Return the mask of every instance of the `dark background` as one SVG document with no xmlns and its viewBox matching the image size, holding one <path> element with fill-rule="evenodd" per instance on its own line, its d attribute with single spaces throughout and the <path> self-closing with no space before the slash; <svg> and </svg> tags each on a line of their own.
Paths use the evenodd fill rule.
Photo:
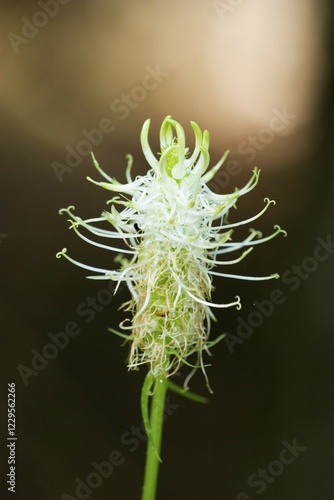
<svg viewBox="0 0 334 500">
<path fill-rule="evenodd" d="M 144 174 L 147 168 L 140 148 L 139 135 L 143 120 L 152 116 L 151 141 L 156 152 L 160 122 L 169 113 L 190 133 L 190 119 L 211 132 L 212 165 L 229 148 L 241 172 L 229 178 L 221 174 L 212 188 L 227 193 L 245 184 L 255 163 L 262 169 L 259 186 L 239 204 L 231 220 L 247 218 L 262 206 L 264 195 L 278 202 L 255 225 L 267 234 L 277 222 L 289 233 L 257 248 L 235 271 L 258 276 L 278 271 L 285 279 L 260 283 L 215 279 L 215 300 L 227 301 L 240 294 L 243 306 L 241 311 L 218 309 L 212 339 L 225 332 L 235 335 L 239 318 L 247 321 L 257 302 L 268 300 L 273 289 L 280 289 L 285 299 L 245 340 L 229 348 L 224 340 L 212 350 L 208 374 L 214 393 L 205 407 L 170 394 L 169 415 L 165 423 L 158 499 L 236 499 L 305 500 L 327 500 L 334 496 L 333 465 L 333 298 L 334 254 L 313 266 L 311 258 L 320 238 L 333 237 L 333 71 L 332 6 L 326 2 L 295 1 L 241 3 L 219 15 L 212 2 L 94 2 L 73 0 L 59 6 L 59 11 L 32 37 L 16 46 L 9 33 L 20 35 L 24 21 L 42 9 L 35 3 L 4 3 L 2 8 L 1 67 L 1 215 L 0 236 L 1 284 L 1 498 L 10 498 L 5 485 L 8 470 L 6 441 L 7 383 L 16 382 L 16 499 L 59 499 L 66 493 L 75 499 L 76 477 L 84 481 L 94 470 L 92 463 L 106 461 L 113 450 L 119 450 L 125 460 L 88 496 L 93 499 L 139 499 L 145 458 L 145 440 L 123 441 L 141 422 L 139 398 L 145 371 L 128 372 L 126 367 L 127 347 L 107 329 L 116 327 L 125 316 L 118 309 L 129 296 L 124 289 L 112 299 L 105 282 L 87 281 L 83 270 L 54 257 L 65 246 L 72 256 L 91 265 L 115 267 L 111 255 L 85 244 L 68 231 L 66 217 L 58 215 L 58 209 L 74 204 L 80 217 L 98 217 L 110 195 L 85 180 L 87 175 L 97 178 L 89 156 L 82 157 L 82 163 L 57 177 L 53 162 L 65 164 L 66 146 L 75 148 L 83 138 L 82 129 L 93 130 L 103 118 L 110 118 L 116 128 L 93 149 L 100 163 L 108 173 L 123 182 L 126 153 L 133 153 L 136 174 Z M 274 108 L 283 109 L 285 105 L 296 118 L 249 162 L 238 146 L 268 125 Z M 71 321 L 81 330 L 46 366 L 23 379 L 17 367 L 32 368 L 33 348 L 40 354 L 53 333 L 63 332 Z M 261 492 L 247 483 L 249 477 L 278 458 L 285 442 L 294 443 L 306 449 Z M 140 84 L 148 69 L 159 65 L 168 75 L 123 117 L 109 106 Z M 200 371 L 192 378 L 191 389 L 204 395 L 208 394 Z M 89 298 L 97 299 L 99 311 L 83 316 Z M 294 266 L 302 266 L 303 277 L 291 282 Z M 189 371 L 184 367 L 179 377 L 180 384 Z"/>
</svg>

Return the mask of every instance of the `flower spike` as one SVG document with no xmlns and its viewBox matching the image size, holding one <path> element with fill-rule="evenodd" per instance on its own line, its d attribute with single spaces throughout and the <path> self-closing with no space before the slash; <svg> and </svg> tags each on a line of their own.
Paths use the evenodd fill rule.
<svg viewBox="0 0 334 500">
<path fill-rule="evenodd" d="M 150 168 L 145 175 L 132 178 L 131 173 L 133 158 L 127 154 L 126 183 L 122 184 L 104 172 L 92 153 L 94 166 L 104 180 L 100 182 L 87 178 L 94 184 L 117 194 L 109 201 L 110 207 L 99 217 L 83 220 L 75 215 L 73 205 L 59 212 L 69 217 L 70 225 L 78 236 L 86 242 L 102 249 L 128 255 L 129 259 L 119 256 L 114 259 L 121 266 L 118 271 L 92 267 L 81 263 L 69 257 L 65 248 L 57 254 L 58 258 L 62 256 L 73 263 L 97 274 L 89 279 L 110 279 L 117 282 L 116 289 L 124 282 L 131 293 L 131 299 L 122 306 L 132 313 L 132 320 L 123 320 L 119 329 L 132 332 L 128 334 L 116 333 L 131 343 L 128 367 L 136 371 L 141 365 L 148 365 L 149 372 L 142 400 L 145 416 L 148 396 L 156 379 L 173 376 L 183 364 L 193 368 L 185 382 L 185 389 L 196 368 L 201 368 L 207 381 L 203 359 L 203 351 L 207 352 L 222 336 L 216 341 L 209 340 L 210 321 L 215 319 L 211 308 L 242 307 L 239 295 L 229 303 L 214 303 L 211 299 L 213 276 L 257 281 L 279 278 L 277 273 L 258 277 L 214 271 L 214 266 L 227 266 L 238 263 L 252 251 L 254 246 L 268 241 L 281 233 L 285 236 L 286 232 L 278 226 L 274 226 L 274 232 L 266 236 L 254 229 L 241 241 L 232 241 L 232 232 L 236 227 L 251 223 L 263 215 L 275 202 L 265 197 L 263 207 L 259 212 L 243 221 L 228 223 L 227 219 L 231 209 L 235 208 L 239 198 L 254 189 L 259 180 L 260 171 L 256 166 L 246 185 L 230 194 L 216 194 L 209 188 L 208 183 L 220 169 L 228 154 L 228 150 L 216 165 L 207 170 L 210 162 L 208 130 L 203 132 L 195 122 L 190 122 L 195 138 L 195 146 L 191 155 L 186 146 L 185 131 L 177 121 L 167 116 L 162 123 L 160 130 L 160 152 L 156 157 L 150 147 L 148 138 L 150 119 L 146 120 L 142 128 L 140 139 L 145 158 Z M 126 248 L 111 246 L 101 242 L 104 238 L 119 239 Z M 224 253 L 238 252 L 235 258 L 224 260 Z M 83 235 L 83 231 L 89 231 L 97 241 Z M 193 355 L 198 356 L 194 363 L 189 358 Z M 102 222 L 108 225 L 111 229 L 101 227 Z M 146 417 L 146 428 L 150 433 L 149 424 Z"/>
</svg>

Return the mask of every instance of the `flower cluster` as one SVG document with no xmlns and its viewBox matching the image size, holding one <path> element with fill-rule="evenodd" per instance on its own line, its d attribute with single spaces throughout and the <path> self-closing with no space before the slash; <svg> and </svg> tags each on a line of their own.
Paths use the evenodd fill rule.
<svg viewBox="0 0 334 500">
<path fill-rule="evenodd" d="M 130 333 L 121 335 L 131 342 L 131 346 L 128 367 L 136 370 L 141 364 L 148 364 L 151 373 L 156 377 L 160 375 L 169 376 L 175 373 L 183 363 L 190 364 L 188 358 L 195 353 L 198 357 L 194 369 L 201 367 L 205 375 L 202 353 L 216 342 L 209 341 L 210 321 L 215 318 L 210 308 L 241 307 L 239 296 L 227 304 L 211 303 L 212 276 L 253 280 L 277 278 L 278 274 L 262 277 L 241 276 L 213 270 L 215 268 L 238 263 L 252 250 L 254 245 L 265 242 L 284 232 L 277 226 L 272 234 L 265 237 L 258 231 L 251 229 L 244 241 L 232 242 L 232 231 L 237 226 L 250 223 L 262 215 L 273 202 L 265 198 L 263 210 L 248 219 L 230 225 L 227 220 L 230 208 L 235 207 L 237 199 L 253 189 L 258 182 L 260 170 L 255 168 L 249 182 L 242 188 L 231 194 L 217 194 L 211 191 L 207 184 L 214 176 L 225 160 L 228 151 L 217 164 L 207 171 L 209 163 L 209 135 L 207 131 L 202 132 L 196 123 L 190 122 L 195 135 L 195 148 L 191 155 L 186 147 L 184 130 L 178 122 L 167 116 L 161 125 L 160 136 L 161 151 L 158 158 L 153 153 L 148 143 L 149 119 L 144 123 L 141 134 L 142 149 L 150 168 L 145 176 L 131 177 L 132 158 L 129 154 L 126 175 L 127 183 L 122 184 L 110 177 L 101 169 L 93 155 L 94 166 L 107 182 L 89 181 L 118 194 L 110 200 L 111 209 L 102 213 L 101 217 L 84 220 L 74 214 L 72 206 L 59 212 L 70 216 L 71 226 L 82 239 L 96 246 L 121 253 L 115 260 L 121 265 L 119 271 L 94 268 L 80 263 L 69 257 L 64 248 L 56 257 L 64 256 L 72 262 L 98 274 L 89 278 L 115 280 L 118 287 L 121 282 L 125 282 L 131 292 L 131 300 L 123 305 L 133 314 L 131 324 L 121 323 L 119 328 Z M 102 239 L 122 239 L 126 245 L 125 249 L 103 244 L 82 234 L 81 229 Z M 104 221 L 114 226 L 112 230 L 100 227 Z M 227 254 L 240 251 L 236 258 L 225 258 Z"/>
</svg>

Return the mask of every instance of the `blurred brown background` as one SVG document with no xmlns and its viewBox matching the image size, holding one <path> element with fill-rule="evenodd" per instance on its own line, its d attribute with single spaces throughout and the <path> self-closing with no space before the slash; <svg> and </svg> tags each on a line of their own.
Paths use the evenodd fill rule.
<svg viewBox="0 0 334 500">
<path fill-rule="evenodd" d="M 333 5 L 328 1 L 295 0 L 157 1 L 135 2 L 43 0 L 36 2 L 3 2 L 1 9 L 0 77 L 1 139 L 1 223 L 0 228 L 1 288 L 1 408 L 6 409 L 7 382 L 16 382 L 17 410 L 17 499 L 85 498 L 75 496 L 76 477 L 84 481 L 95 470 L 92 464 L 106 461 L 113 450 L 119 450 L 125 461 L 97 486 L 86 491 L 87 499 L 139 499 L 146 448 L 142 434 L 132 437 L 141 421 L 139 398 L 145 370 L 128 374 L 126 366 L 127 347 L 107 330 L 124 318 L 118 308 L 128 297 L 126 290 L 112 298 L 105 282 L 86 281 L 84 271 L 54 258 L 57 251 L 66 246 L 73 257 L 92 265 L 113 267 L 112 257 L 77 239 L 57 210 L 73 203 L 82 217 L 98 217 L 110 195 L 85 181 L 87 175 L 97 178 L 88 153 L 91 148 L 105 171 L 123 181 L 126 153 L 133 153 L 135 174 L 144 174 L 147 169 L 139 143 L 139 133 L 145 118 L 152 117 L 150 136 L 153 150 L 157 151 L 160 122 L 170 113 L 189 133 L 189 147 L 193 147 L 190 119 L 210 131 L 212 164 L 228 149 L 232 150 L 225 167 L 212 184 L 214 191 L 229 192 L 245 184 L 255 164 L 262 169 L 259 187 L 241 203 L 232 220 L 242 220 L 260 208 L 266 195 L 278 203 L 255 225 L 267 234 L 276 222 L 288 231 L 288 236 L 256 248 L 237 271 L 261 275 L 278 271 L 283 278 L 275 282 L 215 281 L 217 301 L 228 300 L 237 293 L 242 296 L 242 311 L 218 311 L 213 339 L 224 331 L 236 336 L 240 318 L 249 324 L 257 304 L 269 300 L 273 289 L 280 289 L 285 300 L 255 327 L 247 339 L 233 346 L 224 341 L 214 348 L 208 372 L 214 394 L 206 407 L 170 395 L 170 416 L 166 419 L 158 500 L 213 499 L 326 500 L 334 496 L 333 464 L 333 290 L 334 258 L 332 246 L 313 256 L 320 240 L 333 240 Z M 279 458 L 285 440 L 292 445 L 294 438 L 305 450 L 281 471 L 272 464 L 268 478 L 253 486 L 249 478 Z M 63 349 L 48 351 L 52 358 L 22 378 L 22 366 L 32 370 L 32 356 L 41 352 L 57 333 L 71 330 L 70 322 L 77 332 Z M 2 422 L 1 475 L 2 498 L 6 498 L 6 411 Z M 204 380 L 198 372 L 190 388 L 206 395 Z"/>
</svg>

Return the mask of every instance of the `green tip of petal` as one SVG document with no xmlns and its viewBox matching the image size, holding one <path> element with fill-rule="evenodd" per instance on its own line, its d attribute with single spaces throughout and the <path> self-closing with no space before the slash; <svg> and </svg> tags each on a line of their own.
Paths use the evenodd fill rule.
<svg viewBox="0 0 334 500">
<path fill-rule="evenodd" d="M 67 248 L 63 248 L 62 251 L 61 251 L 56 254 L 56 258 L 58 258 L 58 259 L 62 257 L 66 254 L 67 250 Z"/>
<path fill-rule="evenodd" d="M 63 208 L 58 211 L 59 214 L 62 215 L 65 213 L 69 214 L 67 213 L 72 210 L 72 211 L 75 210 L 75 206 L 71 205 L 66 208 Z"/>
</svg>

